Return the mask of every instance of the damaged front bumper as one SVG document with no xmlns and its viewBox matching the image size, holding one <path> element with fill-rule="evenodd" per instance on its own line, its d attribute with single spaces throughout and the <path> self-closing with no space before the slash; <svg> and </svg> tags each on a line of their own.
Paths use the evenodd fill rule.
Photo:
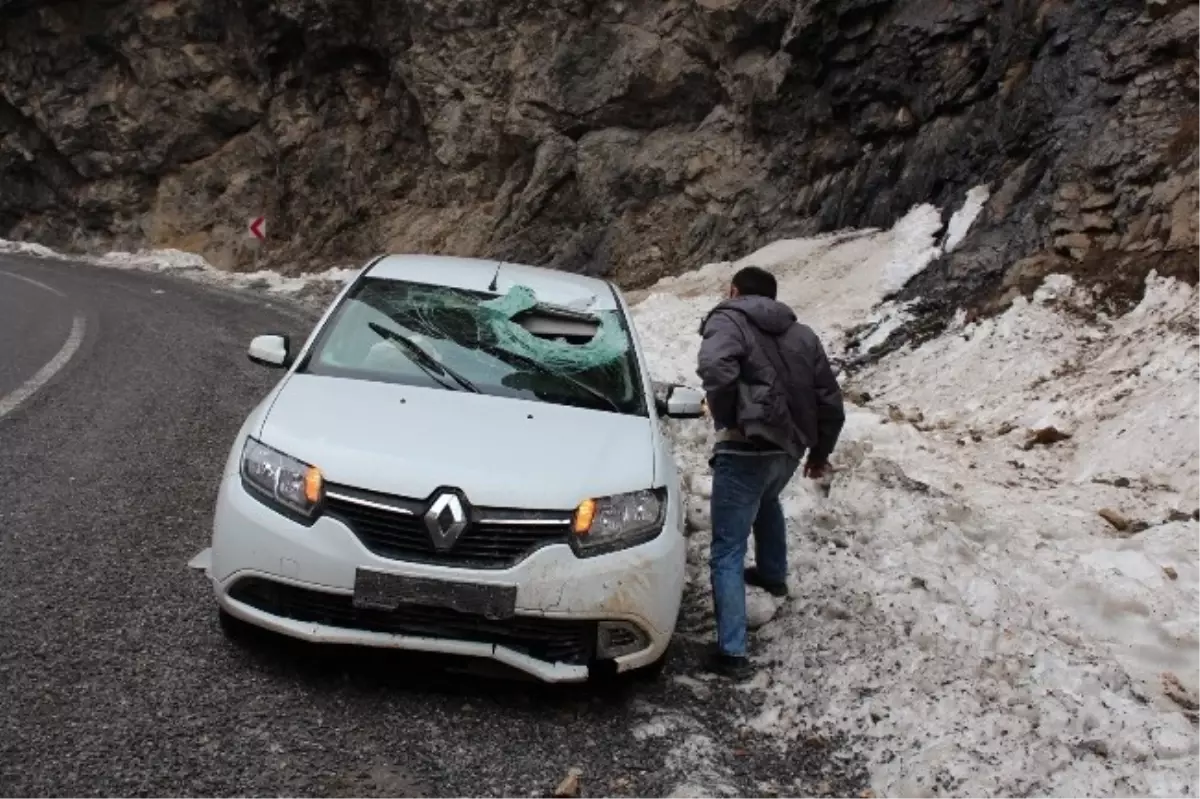
<svg viewBox="0 0 1200 799">
<path fill-rule="evenodd" d="M 239 601 L 218 590 L 217 595 L 220 606 L 231 615 L 258 627 L 312 643 L 363 646 L 491 659 L 531 675 L 545 682 L 578 682 L 587 680 L 590 673 L 589 664 L 550 663 L 536 658 L 514 648 L 481 641 L 460 640 L 449 638 L 389 633 L 303 621 L 281 617 Z"/>
</svg>

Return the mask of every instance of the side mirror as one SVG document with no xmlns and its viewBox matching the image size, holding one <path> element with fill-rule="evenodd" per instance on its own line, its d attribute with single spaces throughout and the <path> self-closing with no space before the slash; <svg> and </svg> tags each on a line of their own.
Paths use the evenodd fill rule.
<svg viewBox="0 0 1200 799">
<path fill-rule="evenodd" d="M 651 385 L 654 404 L 656 411 L 659 416 L 667 416 L 667 404 L 669 396 L 673 388 L 673 385 L 656 381 L 652 381 Z"/>
<path fill-rule="evenodd" d="M 290 346 L 290 338 L 285 335 L 262 335 L 253 339 L 248 350 L 248 357 L 254 363 L 272 368 L 286 368 L 292 365 L 293 359 Z"/>
<path fill-rule="evenodd" d="M 663 415 L 676 419 L 694 419 L 703 417 L 705 413 L 705 396 L 702 391 L 682 386 L 672 386 L 669 391 L 664 404 Z"/>
</svg>

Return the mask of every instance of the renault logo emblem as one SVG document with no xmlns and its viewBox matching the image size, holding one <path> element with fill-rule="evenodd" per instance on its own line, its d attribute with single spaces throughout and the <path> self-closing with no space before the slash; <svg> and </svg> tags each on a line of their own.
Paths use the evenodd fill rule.
<svg viewBox="0 0 1200 799">
<path fill-rule="evenodd" d="M 467 525 L 466 514 L 461 501 L 457 495 L 452 493 L 443 493 L 436 498 L 424 516 L 424 523 L 431 536 L 435 549 L 445 551 L 451 549 Z"/>
</svg>

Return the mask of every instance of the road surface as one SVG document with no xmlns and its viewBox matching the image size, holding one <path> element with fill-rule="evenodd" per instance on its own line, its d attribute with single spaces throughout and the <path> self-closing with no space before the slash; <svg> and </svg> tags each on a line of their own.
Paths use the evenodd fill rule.
<svg viewBox="0 0 1200 799">
<path fill-rule="evenodd" d="M 228 446 L 245 415 L 279 375 L 250 363 L 243 353 L 252 335 L 268 331 L 306 336 L 315 317 L 261 296 L 211 289 L 182 279 L 15 256 L 0 258 L 0 795 L 547 795 L 572 766 L 582 768 L 584 795 L 662 795 L 689 784 L 698 792 L 758 793 L 773 784 L 784 794 L 861 791 L 862 771 L 831 741 L 782 747 L 737 730 L 755 702 L 752 694 L 698 678 L 699 643 L 684 640 L 660 682 L 615 690 L 558 689 L 451 674 L 400 654 L 351 653 L 271 641 L 243 649 L 222 637 L 209 587 L 184 564 L 207 544 L 216 483 Z"/>
</svg>

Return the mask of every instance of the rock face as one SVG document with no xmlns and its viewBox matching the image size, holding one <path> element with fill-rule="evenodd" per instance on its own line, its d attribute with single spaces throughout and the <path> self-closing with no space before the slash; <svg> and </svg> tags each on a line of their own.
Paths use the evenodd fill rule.
<svg viewBox="0 0 1200 799">
<path fill-rule="evenodd" d="M 256 258 L 245 229 L 250 217 L 266 214 L 272 241 L 258 258 L 286 271 L 360 259 L 382 250 L 487 255 L 613 276 L 633 287 L 709 260 L 741 255 L 773 238 L 852 226 L 886 226 L 916 203 L 933 202 L 953 210 L 971 186 L 987 183 L 993 195 L 965 242 L 906 290 L 935 312 L 963 302 L 983 306 L 1024 290 L 1053 268 L 1087 274 L 1133 291 L 1149 268 L 1195 278 L 1197 247 L 1197 5 L 1177 0 L 1031 0 L 665 0 L 388 0 L 0 0 L 0 236 L 76 248 L 170 246 L 200 252 L 221 267 L 246 269 Z"/>
</svg>

